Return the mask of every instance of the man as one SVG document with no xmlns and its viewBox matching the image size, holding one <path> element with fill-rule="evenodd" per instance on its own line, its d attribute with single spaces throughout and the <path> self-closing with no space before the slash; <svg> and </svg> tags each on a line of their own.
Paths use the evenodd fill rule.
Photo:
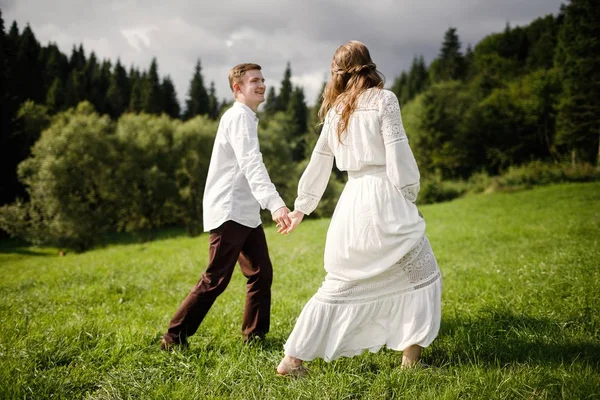
<svg viewBox="0 0 600 400">
<path fill-rule="evenodd" d="M 272 266 L 260 217 L 260 208 L 269 209 L 279 229 L 286 229 L 291 223 L 287 215 L 289 211 L 270 179 L 262 159 L 257 135 L 258 119 L 256 115 L 258 106 L 265 100 L 265 87 L 260 65 L 246 63 L 235 66 L 229 73 L 229 82 L 236 102 L 221 118 L 212 153 L 203 200 L 204 231 L 210 231 L 209 244 L 209 262 L 205 272 L 175 313 L 161 342 L 161 348 L 167 350 L 179 345 L 187 345 L 187 338 L 194 334 L 216 299 L 225 289 L 229 282 L 237 261 L 247 281 L 247 292 L 242 327 L 243 340 L 263 337 L 269 331 L 272 272 Z"/>
</svg>

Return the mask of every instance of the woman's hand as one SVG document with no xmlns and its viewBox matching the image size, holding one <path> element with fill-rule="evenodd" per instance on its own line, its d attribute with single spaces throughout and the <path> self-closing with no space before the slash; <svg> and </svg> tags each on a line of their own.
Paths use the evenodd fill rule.
<svg viewBox="0 0 600 400">
<path fill-rule="evenodd" d="M 281 227 L 283 228 L 278 229 L 278 233 L 281 233 L 288 234 L 295 230 L 296 228 L 301 222 L 304 216 L 304 214 L 298 210 L 294 210 L 294 211 L 288 214 L 289 219 L 292 223 L 286 228 L 288 229 Z"/>
</svg>

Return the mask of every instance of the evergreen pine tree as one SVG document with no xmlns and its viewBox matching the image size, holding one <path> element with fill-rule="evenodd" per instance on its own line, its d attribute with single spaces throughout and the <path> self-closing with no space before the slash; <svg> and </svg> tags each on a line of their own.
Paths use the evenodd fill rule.
<svg viewBox="0 0 600 400">
<path fill-rule="evenodd" d="M 11 76 L 11 66 L 14 59 L 12 49 L 11 36 L 5 34 L 4 23 L 2 16 L 2 11 L 0 8 L 0 89 L 0 128 L 0 167 L 3 172 L 3 177 L 0 181 L 0 206 L 12 202 L 22 188 L 17 179 L 16 170 L 16 162 L 11 153 L 14 151 L 11 145 L 11 141 L 13 130 L 12 122 L 15 111 L 16 103 L 13 97 L 14 93 Z M 15 22 L 12 27 L 17 27 Z M 17 32 L 18 36 L 18 28 L 15 28 Z"/>
<path fill-rule="evenodd" d="M 271 115 L 275 113 L 277 108 L 277 96 L 275 90 L 275 88 L 271 86 L 268 91 L 266 100 L 264 108 L 264 111 L 266 115 Z"/>
<path fill-rule="evenodd" d="M 163 97 L 161 93 L 161 87 L 156 58 L 153 58 L 148 72 L 145 79 L 143 81 L 141 89 L 141 110 L 144 112 L 154 114 L 161 114 L 163 110 L 163 105 L 162 103 Z"/>
<path fill-rule="evenodd" d="M 475 72 L 474 57 L 474 53 L 472 49 L 470 42 L 467 46 L 465 53 L 464 60 L 465 72 L 465 76 L 468 80 L 474 76 Z"/>
<path fill-rule="evenodd" d="M 91 92 L 88 98 L 92 103 L 97 111 L 102 114 L 108 113 L 108 108 L 106 104 L 106 95 L 111 82 L 112 72 L 111 74 L 112 67 L 110 61 L 104 60 L 100 66 L 96 70 L 93 77 L 91 87 Z"/>
<path fill-rule="evenodd" d="M 208 95 L 209 100 L 208 107 L 208 114 L 211 119 L 216 119 L 218 115 L 219 111 L 219 103 L 216 94 L 215 84 L 213 80 L 211 82 Z"/>
<path fill-rule="evenodd" d="M 414 57 L 408 76 L 408 99 L 405 100 L 405 102 L 411 100 L 428 86 L 428 73 L 426 65 L 422 55 L 418 57 Z"/>
<path fill-rule="evenodd" d="M 294 161 L 299 161 L 303 159 L 304 155 L 304 146 L 303 135 L 305 135 L 307 131 L 307 127 L 308 109 L 305 102 L 304 92 L 301 87 L 295 87 L 292 92 L 288 105 L 287 112 L 291 121 L 291 126 L 290 139 L 292 146 L 292 157 Z"/>
<path fill-rule="evenodd" d="M 81 43 L 78 47 L 74 45 L 72 49 L 71 55 L 69 61 L 70 70 L 83 70 L 86 64 L 86 58 L 84 50 Z"/>
<path fill-rule="evenodd" d="M 289 103 L 292 96 L 293 86 L 291 80 L 291 75 L 292 75 L 290 62 L 288 62 L 285 70 L 284 75 L 279 92 L 276 103 L 275 111 L 287 111 Z"/>
<path fill-rule="evenodd" d="M 145 73 L 140 74 L 139 70 L 132 68 L 130 72 L 131 89 L 129 102 L 128 111 L 134 113 L 138 113 L 142 111 L 142 91 L 143 83 L 145 79 Z"/>
<path fill-rule="evenodd" d="M 67 80 L 69 69 L 67 57 L 62 53 L 61 53 L 56 44 L 50 43 L 48 46 L 42 49 L 42 62 L 44 66 L 43 76 L 44 86 L 44 93 L 47 93 L 54 84 L 55 79 L 58 78 L 63 82 Z M 62 83 L 63 89 L 64 91 L 64 83 Z"/>
<path fill-rule="evenodd" d="M 196 64 L 194 73 L 190 83 L 186 104 L 185 119 L 190 119 L 197 115 L 205 115 L 209 113 L 209 96 L 204 85 L 201 71 L 202 69 L 200 60 L 198 60 Z"/>
<path fill-rule="evenodd" d="M 110 83 L 106 95 L 106 108 L 109 115 L 114 119 L 116 119 L 126 111 L 129 103 L 129 94 L 130 90 L 129 85 L 129 79 L 126 71 L 118 59 L 113 72 L 110 78 Z"/>
<path fill-rule="evenodd" d="M 399 100 L 400 104 L 404 104 L 408 99 L 408 74 L 404 71 L 403 70 L 401 74 L 395 80 L 392 86 L 391 91 L 395 93 Z"/>
<path fill-rule="evenodd" d="M 21 96 L 21 100 L 30 99 L 37 103 L 42 103 L 45 99 L 42 71 L 38 66 L 38 62 L 40 55 L 41 47 L 29 25 L 27 25 L 22 32 L 19 42 L 17 55 L 15 75 Z"/>
<path fill-rule="evenodd" d="M 0 92 L 0 129 L 2 129 L 2 136 L 0 136 L 0 144 L 6 131 L 4 130 L 8 128 L 8 123 L 11 117 L 9 113 L 9 109 L 10 93 L 8 85 L 9 81 L 9 61 L 10 57 L 8 53 L 7 42 L 4 26 L 4 21 L 2 17 L 2 11 L 0 8 L 0 88 L 3 88 Z"/>
<path fill-rule="evenodd" d="M 465 76 L 464 63 L 464 57 L 460 51 L 461 45 L 459 38 L 456 32 L 456 28 L 451 27 L 446 31 L 438 59 L 433 72 L 433 76 L 436 81 L 452 80 L 461 79 Z"/>
<path fill-rule="evenodd" d="M 175 88 L 171 79 L 168 75 L 163 80 L 161 87 L 163 110 L 165 113 L 173 118 L 180 118 L 180 106 L 177 97 Z"/>
<path fill-rule="evenodd" d="M 65 106 L 68 108 L 77 106 L 78 104 L 86 98 L 85 93 L 85 78 L 84 71 L 80 69 L 73 69 L 69 75 L 66 86 L 66 102 Z"/>
<path fill-rule="evenodd" d="M 55 113 L 64 109 L 66 104 L 66 91 L 65 86 L 61 78 L 57 76 L 54 80 L 47 93 L 45 103 L 51 113 Z"/>
<path fill-rule="evenodd" d="M 557 142 L 567 146 L 572 152 L 572 158 L 574 162 L 580 160 L 591 162 L 596 161 L 600 165 L 600 83 L 600 23 L 600 8 L 595 0 L 571 0 L 565 10 L 565 18 L 559 36 L 556 64 L 561 68 L 564 93 L 560 101 L 557 119 Z"/>
<path fill-rule="evenodd" d="M 94 79 L 96 75 L 99 68 L 98 61 L 97 57 L 93 51 L 92 51 L 84 66 L 81 77 L 82 77 L 82 84 L 84 89 L 83 95 L 81 100 L 88 100 L 97 109 L 98 105 L 95 101 L 97 96 L 95 96 L 94 91 Z"/>
</svg>

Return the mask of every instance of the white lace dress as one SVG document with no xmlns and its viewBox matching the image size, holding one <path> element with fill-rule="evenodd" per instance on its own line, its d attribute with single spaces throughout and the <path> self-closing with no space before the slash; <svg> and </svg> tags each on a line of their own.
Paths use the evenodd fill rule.
<svg viewBox="0 0 600 400">
<path fill-rule="evenodd" d="M 362 94 L 340 143 L 337 136 L 338 113 L 331 111 L 326 117 L 322 132 L 299 184 L 295 209 L 309 215 L 316 207 L 328 183 L 334 159 L 339 169 L 347 171 L 349 178 L 337 205 L 328 230 L 323 264 L 327 273 L 323 284 L 304 307 L 290 336 L 284 346 L 285 354 L 308 361 L 318 357 L 330 361 L 342 356 L 354 356 L 366 350 L 376 352 L 383 346 L 400 351 L 411 345 L 428 346 L 438 334 L 441 316 L 441 275 L 425 232 L 425 223 L 414 204 L 419 190 L 419 172 L 402 125 L 398 100 L 391 91 L 372 88 Z"/>
</svg>

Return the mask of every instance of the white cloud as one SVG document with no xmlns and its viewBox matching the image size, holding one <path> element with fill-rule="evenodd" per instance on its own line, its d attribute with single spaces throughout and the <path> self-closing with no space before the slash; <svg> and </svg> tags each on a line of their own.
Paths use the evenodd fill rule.
<svg viewBox="0 0 600 400">
<path fill-rule="evenodd" d="M 158 29 L 155 27 L 147 27 L 143 28 L 122 29 L 120 30 L 121 34 L 125 37 L 129 45 L 137 51 L 139 52 L 143 51 L 141 45 L 145 46 L 146 48 L 150 48 L 150 33 Z"/>
</svg>

